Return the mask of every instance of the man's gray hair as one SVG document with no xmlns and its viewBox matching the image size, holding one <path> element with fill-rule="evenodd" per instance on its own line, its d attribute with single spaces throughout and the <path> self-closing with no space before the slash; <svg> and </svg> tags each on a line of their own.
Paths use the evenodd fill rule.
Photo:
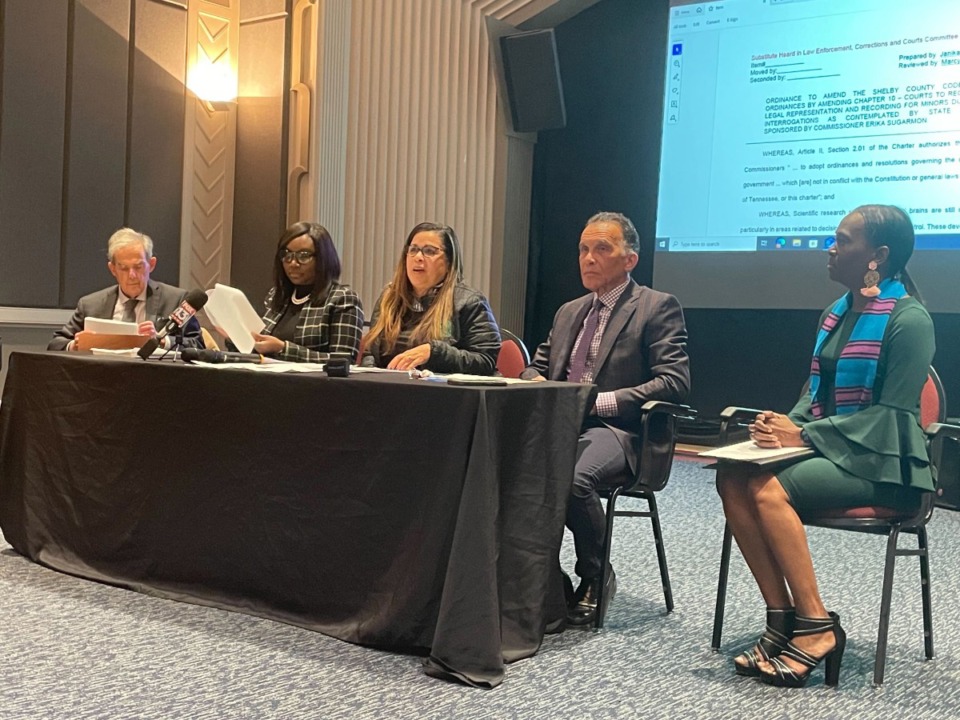
<svg viewBox="0 0 960 720">
<path fill-rule="evenodd" d="M 630 219 L 622 213 L 614 212 L 598 212 L 588 220 L 585 227 L 595 223 L 608 222 L 617 224 L 621 229 L 624 242 L 627 248 L 638 254 L 640 250 L 639 235 L 634 225 Z"/>
<path fill-rule="evenodd" d="M 136 245 L 141 245 L 148 259 L 153 257 L 153 241 L 148 235 L 136 231 L 130 228 L 125 227 L 118 230 L 109 238 L 107 250 L 108 259 L 112 262 L 116 252 L 125 247 Z"/>
</svg>

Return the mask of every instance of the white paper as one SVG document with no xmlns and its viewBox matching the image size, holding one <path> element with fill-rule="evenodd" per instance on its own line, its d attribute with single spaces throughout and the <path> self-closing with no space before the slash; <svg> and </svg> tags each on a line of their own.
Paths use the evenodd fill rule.
<svg viewBox="0 0 960 720">
<path fill-rule="evenodd" d="M 264 373 L 318 373 L 323 371 L 323 365 L 316 363 L 301 363 L 285 361 L 269 358 L 263 358 L 263 364 L 253 363 L 209 363 L 201 361 L 193 361 L 191 365 L 217 370 L 223 370 L 228 371 L 233 370 L 248 371 Z"/>
<path fill-rule="evenodd" d="M 94 332 L 103 334 L 122 335 L 138 335 L 138 324 L 134 323 L 107 319 L 96 318 L 87 316 L 84 320 L 84 331 Z"/>
<path fill-rule="evenodd" d="M 214 289 L 207 291 L 208 299 L 204 309 L 213 326 L 222 334 L 229 338 L 241 353 L 249 353 L 253 351 L 254 341 L 252 334 L 262 332 L 264 325 L 262 318 L 256 312 L 243 292 L 235 288 L 217 283 Z"/>
<path fill-rule="evenodd" d="M 139 348 L 117 349 L 97 348 L 90 348 L 90 352 L 94 355 L 101 355 L 121 357 L 133 357 L 137 355 L 138 349 Z"/>
<path fill-rule="evenodd" d="M 762 464 L 779 460 L 805 456 L 814 454 L 814 450 L 809 447 L 797 447 L 765 448 L 759 447 L 752 439 L 747 441 L 722 447 L 716 448 L 699 453 L 699 457 L 704 457 Z"/>
</svg>

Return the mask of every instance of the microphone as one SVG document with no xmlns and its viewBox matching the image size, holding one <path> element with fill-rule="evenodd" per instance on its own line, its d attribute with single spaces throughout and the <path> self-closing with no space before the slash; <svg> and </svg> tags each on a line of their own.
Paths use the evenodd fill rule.
<svg viewBox="0 0 960 720">
<path fill-rule="evenodd" d="M 198 361 L 212 364 L 235 363 L 248 363 L 261 364 L 264 360 L 262 355 L 255 353 L 228 352 L 224 351 L 192 348 L 184 348 L 180 354 L 181 359 L 186 362 L 191 362 Z"/>
<path fill-rule="evenodd" d="M 197 289 L 188 292 L 181 304 L 174 310 L 156 336 L 147 340 L 137 353 L 141 359 L 146 359 L 159 347 L 162 340 L 170 333 L 181 328 L 206 304 L 208 297 L 204 291 Z"/>
</svg>

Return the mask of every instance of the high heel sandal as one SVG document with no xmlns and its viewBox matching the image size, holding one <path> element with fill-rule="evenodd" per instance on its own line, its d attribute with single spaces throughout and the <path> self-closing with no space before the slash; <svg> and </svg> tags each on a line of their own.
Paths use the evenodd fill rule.
<svg viewBox="0 0 960 720">
<path fill-rule="evenodd" d="M 793 635 L 796 616 L 794 609 L 774 609 L 768 608 L 766 614 L 766 626 L 765 631 L 754 647 L 741 654 L 738 658 L 746 658 L 746 662 L 741 664 L 734 660 L 735 670 L 738 675 L 750 677 L 758 677 L 761 673 L 759 666 L 759 662 L 767 662 L 784 651 Z"/>
<path fill-rule="evenodd" d="M 773 668 L 773 673 L 759 671 L 760 678 L 764 683 L 780 687 L 800 688 L 805 685 L 815 667 L 825 660 L 825 686 L 838 686 L 840 665 L 845 647 L 846 635 L 840 624 L 838 614 L 831 612 L 828 618 L 809 618 L 797 616 L 793 638 L 818 634 L 833 631 L 836 643 L 835 647 L 821 657 L 812 656 L 797 647 L 791 641 L 780 655 L 768 661 Z M 788 666 L 783 658 L 790 658 L 808 669 L 801 673 Z"/>
</svg>

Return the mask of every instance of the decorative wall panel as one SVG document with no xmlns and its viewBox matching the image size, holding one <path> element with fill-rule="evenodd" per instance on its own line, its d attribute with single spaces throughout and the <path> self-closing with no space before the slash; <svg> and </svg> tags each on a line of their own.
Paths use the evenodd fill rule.
<svg viewBox="0 0 960 720">
<path fill-rule="evenodd" d="M 184 165 L 181 261 L 181 283 L 183 287 L 208 289 L 218 282 L 229 284 L 232 241 L 233 199 L 236 139 L 236 106 L 237 58 L 239 50 L 239 0 L 190 0 L 187 39 L 187 82 L 192 91 L 187 100 L 184 131 Z M 198 93 L 217 98 L 213 100 L 198 97 Z"/>
</svg>

